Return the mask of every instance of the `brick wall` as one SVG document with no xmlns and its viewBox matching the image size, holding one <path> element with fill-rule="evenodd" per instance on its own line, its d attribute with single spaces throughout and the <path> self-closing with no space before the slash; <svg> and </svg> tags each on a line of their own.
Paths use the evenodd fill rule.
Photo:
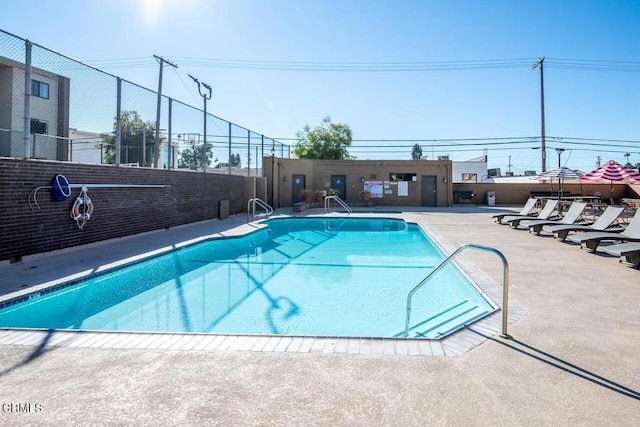
<svg viewBox="0 0 640 427">
<path fill-rule="evenodd" d="M 200 221 L 217 218 L 219 200 L 230 200 L 230 214 L 245 212 L 247 200 L 254 194 L 243 194 L 255 187 L 245 182 L 256 178 L 189 171 L 172 171 L 142 168 L 117 167 L 106 165 L 88 165 L 58 162 L 14 159 L 0 159 L 0 216 L 2 223 L 0 230 L 0 260 L 18 260 L 23 256 Z M 89 185 L 88 194 L 94 205 L 93 215 L 82 230 L 78 229 L 75 221 L 70 218 L 70 210 L 81 189 L 73 189 L 72 196 L 63 202 L 52 201 L 50 188 L 42 188 L 37 193 L 37 202 L 41 209 L 33 212 L 29 205 L 30 194 L 35 187 L 50 186 L 52 178 L 57 174 L 63 174 L 71 184 L 163 184 L 169 186 L 162 188 L 93 188 Z"/>
</svg>

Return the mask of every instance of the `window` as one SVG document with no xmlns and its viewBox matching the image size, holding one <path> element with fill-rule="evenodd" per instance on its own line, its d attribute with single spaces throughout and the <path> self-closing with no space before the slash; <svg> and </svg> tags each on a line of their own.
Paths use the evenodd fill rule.
<svg viewBox="0 0 640 427">
<path fill-rule="evenodd" d="M 35 96 L 46 99 L 49 99 L 49 84 L 41 82 L 37 80 L 32 79 L 31 84 L 32 82 L 32 86 L 31 91 L 33 96 Z"/>
<path fill-rule="evenodd" d="M 477 183 L 477 174 L 473 173 L 462 173 L 462 182 L 465 183 Z"/>
<path fill-rule="evenodd" d="M 416 173 L 390 173 L 389 176 L 389 181 L 393 182 L 408 181 L 417 181 L 417 178 Z"/>
<path fill-rule="evenodd" d="M 36 119 L 31 119 L 30 130 L 31 130 L 31 134 L 47 134 L 47 123 L 45 122 L 40 121 Z"/>
</svg>

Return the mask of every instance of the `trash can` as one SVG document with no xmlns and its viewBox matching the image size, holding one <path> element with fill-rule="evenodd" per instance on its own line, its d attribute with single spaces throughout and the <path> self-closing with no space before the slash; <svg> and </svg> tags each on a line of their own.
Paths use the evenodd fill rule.
<svg viewBox="0 0 640 427">
<path fill-rule="evenodd" d="M 487 191 L 486 197 L 488 206 L 495 206 L 495 192 L 493 191 Z"/>
</svg>

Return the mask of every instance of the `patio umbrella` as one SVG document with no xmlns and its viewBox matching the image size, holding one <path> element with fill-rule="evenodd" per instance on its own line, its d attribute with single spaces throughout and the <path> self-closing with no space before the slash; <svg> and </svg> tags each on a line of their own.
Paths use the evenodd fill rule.
<svg viewBox="0 0 640 427">
<path fill-rule="evenodd" d="M 565 167 L 561 167 L 556 169 L 541 173 L 538 177 L 558 178 L 559 182 L 558 186 L 560 199 L 562 199 L 562 185 L 563 179 L 577 179 L 581 178 L 584 174 L 582 172 Z"/>
<path fill-rule="evenodd" d="M 640 183 L 640 173 L 616 162 L 612 160 L 607 161 L 607 162 L 580 178 L 580 182 L 610 182 L 611 186 L 610 193 L 610 203 L 613 204 L 613 200 L 612 196 L 613 192 L 613 182 L 624 182 L 633 184 Z"/>
</svg>

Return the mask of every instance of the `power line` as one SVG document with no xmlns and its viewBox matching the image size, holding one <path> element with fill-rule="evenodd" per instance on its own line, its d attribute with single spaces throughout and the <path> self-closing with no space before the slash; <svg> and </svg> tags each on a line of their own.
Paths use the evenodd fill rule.
<svg viewBox="0 0 640 427">
<path fill-rule="evenodd" d="M 611 142 L 622 142 L 640 144 L 640 140 L 628 140 L 614 139 L 592 138 L 570 137 L 554 137 L 552 136 L 547 138 L 551 139 L 555 139 L 564 142 L 564 140 L 590 141 Z"/>
<path fill-rule="evenodd" d="M 451 71 L 520 68 L 528 67 L 536 58 L 491 59 L 448 61 L 416 61 L 370 62 L 306 61 L 252 60 L 239 59 L 176 57 L 182 64 L 198 67 L 285 71 L 320 71 L 343 72 L 376 72 Z M 560 58 L 546 58 L 545 66 L 551 68 L 596 71 L 619 72 L 640 72 L 640 62 L 634 61 L 604 60 Z M 145 57 L 102 59 L 84 61 L 106 68 L 142 68 L 156 66 L 154 62 Z"/>
<path fill-rule="evenodd" d="M 444 142 L 467 141 L 485 141 L 510 140 L 523 139 L 534 140 L 540 138 L 536 136 L 528 136 L 526 137 L 494 137 L 472 138 L 450 138 L 428 139 L 352 139 L 352 142 L 420 142 L 429 143 Z M 292 140 L 296 141 L 300 138 L 283 137 L 279 138 L 273 138 L 280 140 Z"/>
</svg>

